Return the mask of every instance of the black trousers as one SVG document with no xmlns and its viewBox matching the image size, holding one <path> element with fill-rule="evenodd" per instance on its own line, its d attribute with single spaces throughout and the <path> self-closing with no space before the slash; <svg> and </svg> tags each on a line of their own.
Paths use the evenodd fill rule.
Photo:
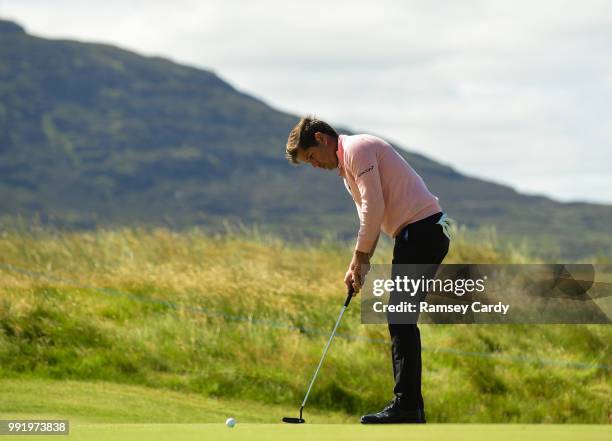
<svg viewBox="0 0 612 441">
<path fill-rule="evenodd" d="M 396 403 L 402 408 L 408 410 L 424 410 L 424 405 L 421 389 L 421 373 L 422 369 L 420 332 L 414 317 L 411 324 L 388 324 L 392 345 L 392 361 L 395 384 L 394 391 Z M 434 277 L 436 271 L 448 252 L 449 240 L 443 232 L 441 225 L 435 223 L 443 216 L 441 212 L 405 227 L 396 237 L 392 264 L 435 264 L 410 270 L 410 277 L 418 278 L 423 275 L 427 277 Z M 418 299 L 425 299 L 424 295 Z"/>
</svg>

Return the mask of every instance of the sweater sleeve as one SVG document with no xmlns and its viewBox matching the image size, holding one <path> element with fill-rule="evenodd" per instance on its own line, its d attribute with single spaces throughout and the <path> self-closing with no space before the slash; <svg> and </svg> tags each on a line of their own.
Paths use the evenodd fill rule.
<svg viewBox="0 0 612 441">
<path fill-rule="evenodd" d="M 365 253 L 370 253 L 376 240 L 380 233 L 385 207 L 379 171 L 379 166 L 376 155 L 376 150 L 365 145 L 356 149 L 353 153 L 349 167 L 355 179 L 361 199 L 360 227 L 357 240 L 356 250 Z"/>
</svg>

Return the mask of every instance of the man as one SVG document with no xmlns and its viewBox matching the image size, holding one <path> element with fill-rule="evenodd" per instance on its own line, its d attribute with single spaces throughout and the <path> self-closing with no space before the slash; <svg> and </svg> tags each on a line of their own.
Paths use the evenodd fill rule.
<svg viewBox="0 0 612 441">
<path fill-rule="evenodd" d="M 357 293 L 363 284 L 363 270 L 367 267 L 376 247 L 381 231 L 395 239 L 392 264 L 440 264 L 448 252 L 449 241 L 447 216 L 443 214 L 437 198 L 429 192 L 423 180 L 397 152 L 385 140 L 369 135 L 338 135 L 330 125 L 313 117 L 304 117 L 290 132 L 286 147 L 286 158 L 293 163 L 310 163 L 313 167 L 329 170 L 337 169 L 354 201 L 359 215 L 360 223 L 356 246 L 344 280 L 347 286 L 353 285 Z M 408 323 L 397 323 L 389 319 L 388 325 L 392 343 L 392 360 L 395 384 L 393 401 L 380 412 L 360 417 L 363 424 L 399 423 L 425 423 L 424 403 L 421 393 L 421 349 L 420 334 L 415 320 Z"/>
</svg>

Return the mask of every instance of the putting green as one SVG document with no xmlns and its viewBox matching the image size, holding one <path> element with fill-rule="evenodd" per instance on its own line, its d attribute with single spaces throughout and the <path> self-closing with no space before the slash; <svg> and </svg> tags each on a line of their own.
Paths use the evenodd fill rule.
<svg viewBox="0 0 612 441">
<path fill-rule="evenodd" d="M 612 426 L 602 425 L 507 425 L 491 424 L 487 425 L 455 424 L 414 426 L 410 425 L 378 426 L 319 424 L 288 425 L 284 424 L 239 424 L 231 430 L 222 424 L 73 424 L 69 440 L 95 441 L 118 440 L 143 441 L 170 440 L 175 441 L 200 440 L 229 441 L 309 441 L 314 440 L 353 441 L 387 441 L 411 439 L 421 441 L 478 441 L 482 440 L 511 441 L 517 440 L 524 441 L 568 441 L 572 440 L 591 441 L 612 439 Z M 39 436 L 22 436 L 2 436 L 3 441 L 12 439 L 23 441 L 29 439 L 40 440 Z"/>
<path fill-rule="evenodd" d="M 2 379 L 0 383 L 0 419 L 68 419 L 70 423 L 70 436 L 52 438 L 88 441 L 124 440 L 137 441 L 169 440 L 174 441 L 200 440 L 223 441 L 299 441 L 303 440 L 362 441 L 389 441 L 398 440 L 433 441 L 437 440 L 452 441 L 507 441 L 514 440 L 527 441 L 612 440 L 612 425 L 449 424 L 365 426 L 357 424 L 328 424 L 356 422 L 357 416 L 310 409 L 305 416 L 309 423 L 298 425 L 280 423 L 281 416 L 297 416 L 296 408 L 245 401 L 214 399 L 197 395 L 122 384 L 25 379 Z M 40 436 L 2 436 L 0 441 L 13 439 L 20 441 L 29 439 L 40 440 Z M 223 423 L 229 415 L 239 420 L 237 426 L 230 430 Z M 149 424 L 152 420 L 163 424 Z M 197 420 L 202 424 L 189 424 Z"/>
</svg>

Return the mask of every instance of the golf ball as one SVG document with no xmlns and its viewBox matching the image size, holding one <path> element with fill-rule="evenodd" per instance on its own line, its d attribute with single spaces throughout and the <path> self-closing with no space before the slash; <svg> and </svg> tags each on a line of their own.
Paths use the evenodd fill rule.
<svg viewBox="0 0 612 441">
<path fill-rule="evenodd" d="M 225 423 L 227 427 L 232 428 L 236 425 L 236 421 L 235 419 L 230 417 L 230 418 L 227 419 Z"/>
</svg>

